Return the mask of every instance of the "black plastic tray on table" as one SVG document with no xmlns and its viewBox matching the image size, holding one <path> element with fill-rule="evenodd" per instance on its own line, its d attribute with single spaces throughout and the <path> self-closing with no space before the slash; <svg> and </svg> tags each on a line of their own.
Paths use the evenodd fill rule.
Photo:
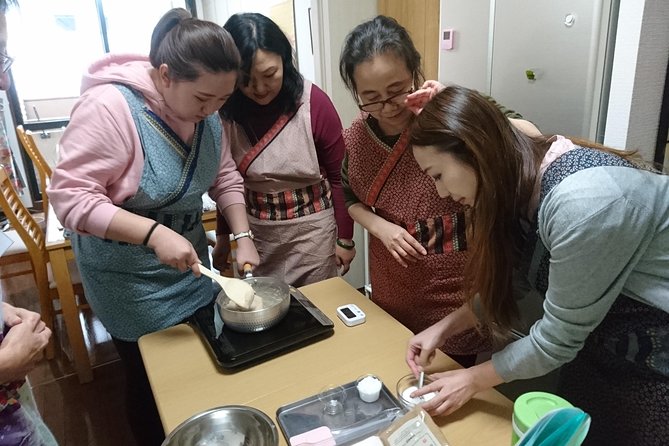
<svg viewBox="0 0 669 446">
<path fill-rule="evenodd" d="M 200 309 L 190 318 L 189 322 L 196 326 L 208 347 L 216 364 L 223 372 L 235 372 L 328 337 L 334 333 L 334 324 L 296 288 L 290 287 L 291 301 L 287 315 L 276 325 L 268 329 L 254 333 L 241 333 L 230 329 L 224 325 L 214 301 L 220 289 L 215 287 L 214 300 L 210 304 Z"/>
</svg>

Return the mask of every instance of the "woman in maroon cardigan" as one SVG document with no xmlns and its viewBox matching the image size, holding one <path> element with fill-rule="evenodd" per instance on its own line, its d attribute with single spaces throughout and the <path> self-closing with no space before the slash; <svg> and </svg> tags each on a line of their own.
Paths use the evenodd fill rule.
<svg viewBox="0 0 669 446">
<path fill-rule="evenodd" d="M 303 78 L 293 64 L 292 48 L 287 38 L 275 23 L 261 14 L 247 13 L 233 15 L 224 26 L 231 34 L 241 54 L 243 75 L 241 86 L 222 108 L 221 112 L 230 142 L 233 156 L 245 181 L 247 208 L 251 229 L 261 261 L 253 274 L 280 278 L 296 287 L 337 276 L 339 268 L 346 273 L 354 256 L 353 223 L 345 208 L 340 172 L 344 151 L 341 122 L 331 101 L 323 91 Z M 216 246 L 213 254 L 215 267 L 225 270 L 229 248 L 229 233 L 219 213 Z M 246 237 L 249 233 L 233 234 L 233 238 Z"/>
</svg>

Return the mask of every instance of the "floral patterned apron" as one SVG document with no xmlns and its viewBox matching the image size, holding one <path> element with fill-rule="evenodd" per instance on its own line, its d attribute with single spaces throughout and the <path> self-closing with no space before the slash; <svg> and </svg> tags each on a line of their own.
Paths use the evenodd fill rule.
<svg viewBox="0 0 669 446">
<path fill-rule="evenodd" d="M 398 263 L 379 239 L 370 236 L 369 258 L 372 288 L 372 300 L 414 333 L 424 330 L 464 304 L 464 295 L 462 291 L 463 270 L 467 259 L 465 231 L 466 224 L 463 206 L 448 199 L 440 199 L 432 181 L 418 166 L 408 145 L 408 131 L 404 132 L 394 146 L 390 147 L 378 139 L 364 118 L 355 120 L 350 128 L 344 131 L 348 161 L 349 184 L 356 196 L 383 218 L 404 228 L 424 246 L 429 254 L 405 268 Z M 449 339 L 442 349 L 450 355 L 473 355 L 491 348 L 489 332 L 471 329 Z"/>
</svg>

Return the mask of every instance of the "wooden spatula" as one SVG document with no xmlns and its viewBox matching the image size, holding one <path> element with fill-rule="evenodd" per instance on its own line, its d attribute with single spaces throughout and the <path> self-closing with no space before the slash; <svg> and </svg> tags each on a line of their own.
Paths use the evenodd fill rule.
<svg viewBox="0 0 669 446">
<path fill-rule="evenodd" d="M 198 266 L 202 274 L 216 281 L 221 287 L 230 300 L 245 311 L 250 309 L 255 294 L 254 290 L 250 284 L 240 279 L 224 277 L 211 271 L 207 268 L 200 264 Z"/>
</svg>

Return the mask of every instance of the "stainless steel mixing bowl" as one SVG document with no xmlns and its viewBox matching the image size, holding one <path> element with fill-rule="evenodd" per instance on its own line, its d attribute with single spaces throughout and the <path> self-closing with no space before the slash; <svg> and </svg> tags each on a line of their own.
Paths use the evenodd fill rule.
<svg viewBox="0 0 669 446">
<path fill-rule="evenodd" d="M 275 424 L 266 414 L 252 407 L 237 405 L 231 405 L 214 408 L 195 415 L 183 422 L 172 431 L 162 444 L 163 446 L 247 445 L 260 446 L 275 446 L 279 444 L 278 432 Z"/>
<path fill-rule="evenodd" d="M 269 328 L 281 321 L 288 311 L 290 306 L 290 293 L 289 286 L 284 282 L 271 277 L 250 277 L 243 280 L 251 284 L 256 294 L 255 299 L 262 299 L 265 303 L 270 304 L 263 308 L 255 310 L 248 310 L 234 309 L 225 293 L 221 290 L 216 300 L 221 318 L 228 327 L 236 331 L 248 333 L 261 331 Z"/>
</svg>

